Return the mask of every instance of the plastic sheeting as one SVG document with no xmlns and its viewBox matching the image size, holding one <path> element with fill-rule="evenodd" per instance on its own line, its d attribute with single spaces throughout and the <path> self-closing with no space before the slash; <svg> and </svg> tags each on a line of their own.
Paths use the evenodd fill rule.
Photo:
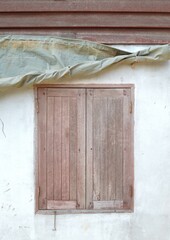
<svg viewBox="0 0 170 240">
<path fill-rule="evenodd" d="M 13 87 L 31 86 L 35 84 L 44 83 L 54 83 L 66 76 L 69 75 L 73 78 L 78 76 L 85 77 L 92 75 L 101 71 L 112 65 L 119 64 L 131 64 L 137 62 L 156 62 L 165 61 L 170 59 L 170 45 L 158 46 L 154 46 L 134 53 L 117 49 L 111 46 L 96 43 L 88 41 L 71 39 L 65 39 L 52 37 L 24 36 L 0 36 L 0 91 L 3 91 Z"/>
</svg>

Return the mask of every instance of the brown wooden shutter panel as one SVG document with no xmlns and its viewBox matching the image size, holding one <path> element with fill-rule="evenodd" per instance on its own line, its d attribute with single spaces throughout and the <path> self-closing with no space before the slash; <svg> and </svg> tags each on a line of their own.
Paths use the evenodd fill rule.
<svg viewBox="0 0 170 240">
<path fill-rule="evenodd" d="M 130 193 L 133 177 L 130 171 L 132 166 L 131 161 L 132 161 L 131 144 L 131 113 L 130 109 L 131 103 L 131 99 L 130 90 L 116 89 L 89 89 L 87 92 L 87 173 L 86 184 L 87 188 L 86 201 L 86 209 L 109 209 L 120 210 L 125 208 L 130 209 L 132 202 L 132 197 Z"/>
<path fill-rule="evenodd" d="M 48 88 L 38 87 L 38 100 L 39 104 L 38 115 L 38 158 L 39 162 L 38 177 L 38 209 L 54 209 L 58 210 L 71 209 L 87 209 L 121 211 L 133 209 L 133 111 L 132 107 L 133 93 L 130 88 L 110 88 L 100 89 L 58 88 Z"/>
<path fill-rule="evenodd" d="M 39 130 L 39 184 L 40 188 L 39 205 L 39 209 L 83 209 L 85 206 L 85 89 L 71 89 L 43 88 L 38 88 L 39 108 L 38 120 Z"/>
</svg>

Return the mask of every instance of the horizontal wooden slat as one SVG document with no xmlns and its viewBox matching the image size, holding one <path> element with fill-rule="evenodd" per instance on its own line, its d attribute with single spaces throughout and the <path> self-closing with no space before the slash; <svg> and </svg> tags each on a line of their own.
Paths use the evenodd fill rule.
<svg viewBox="0 0 170 240">
<path fill-rule="evenodd" d="M 70 1 L 36 0 L 10 1 L 0 0 L 0 34 L 29 34 L 44 35 L 48 34 L 60 37 L 75 38 L 83 39 L 105 43 L 118 44 L 164 44 L 170 42 L 170 17 L 168 13 L 170 13 L 170 0 L 149 0 L 145 1 L 141 0 L 124 0 L 86 1 Z"/>
<path fill-rule="evenodd" d="M 48 35 L 59 37 L 78 39 L 94 41 L 101 43 L 113 44 L 111 43 L 120 44 L 163 44 L 170 43 L 170 30 L 168 29 L 146 29 L 148 30 L 140 29 L 120 29 L 122 30 L 111 29 L 105 30 L 107 29 L 103 29 L 100 31 L 95 29 L 95 31 L 93 28 L 93 31 L 89 29 L 89 30 L 85 29 L 83 33 L 82 29 L 60 29 L 60 30 L 55 28 L 45 29 L 17 29 L 13 28 L 15 29 L 0 29 L 0 34 L 16 34 L 33 35 L 31 34 L 38 35 L 43 35 L 47 36 Z"/>
<path fill-rule="evenodd" d="M 39 89 L 40 88 L 44 88 L 44 87 L 48 88 L 52 88 L 53 90 L 54 86 L 56 88 L 62 89 L 60 88 L 68 89 L 66 88 L 73 89 L 81 88 L 85 89 L 87 88 L 90 89 L 90 88 L 97 89 L 107 89 L 111 88 L 122 89 L 127 89 L 125 90 L 129 89 L 134 88 L 134 85 L 132 84 L 37 84 L 37 86 L 35 86 Z"/>
<path fill-rule="evenodd" d="M 123 96 L 123 89 L 109 89 L 105 90 L 107 89 L 102 89 L 98 90 L 97 88 L 97 90 L 95 89 L 93 93 L 93 96 L 97 98 L 99 97 L 99 98 L 103 97 L 107 97 L 118 98 Z"/>
<path fill-rule="evenodd" d="M 86 39 L 92 41 L 97 41 L 101 43 L 112 44 L 112 43 L 121 44 L 161 44 L 170 43 L 170 29 L 138 29 L 127 29 L 123 28 L 121 29 L 102 29 L 102 31 L 96 30 L 96 29 L 92 31 L 85 30 L 84 32 L 75 30 L 72 34 L 74 33 L 75 38 L 82 39 Z"/>
<path fill-rule="evenodd" d="M 50 97 L 60 97 L 64 96 L 64 97 L 68 96 L 66 97 L 73 96 L 77 96 L 79 94 L 79 90 L 77 89 L 60 89 L 48 88 L 47 92 L 47 96 Z"/>
<path fill-rule="evenodd" d="M 76 201 L 62 201 L 48 200 L 47 203 L 47 209 L 76 209 Z"/>
<path fill-rule="evenodd" d="M 10 0 L 12 1 L 0 1 L 0 12 L 33 12 L 31 11 L 38 12 L 74 12 L 129 12 L 170 12 L 170 1 L 166 0 L 160 1 L 161 0 L 152 1 L 154 0 L 149 0 L 145 1 L 141 0 L 135 1 L 137 0 L 130 0 L 102 1 L 57 1 L 20 1 L 14 1 Z"/>
<path fill-rule="evenodd" d="M 36 35 L 43 35 L 47 36 L 47 35 L 59 37 L 78 39 L 81 39 L 95 41 L 102 43 L 113 44 L 163 44 L 170 43 L 170 29 L 124 29 L 126 28 L 119 29 L 107 28 L 97 29 L 70 28 L 59 28 L 61 29 L 55 28 L 41 28 L 37 29 L 31 28 L 24 29 L 26 28 L 15 28 L 7 29 L 1 28 L 0 30 L 0 34 L 13 34 Z"/>
<path fill-rule="evenodd" d="M 113 201 L 94 201 L 93 204 L 94 209 L 112 209 L 123 208 L 123 201 L 115 200 Z"/>
<path fill-rule="evenodd" d="M 68 13 L 57 13 L 59 14 L 53 13 L 19 13 L 21 14 L 13 13 L 0 13 L 0 28 L 32 28 L 30 27 L 39 28 L 48 28 L 55 27 L 60 28 L 67 27 L 71 27 L 78 28 L 76 27 L 93 28 L 126 28 L 170 28 L 170 15 L 166 13 L 167 14 L 158 14 L 152 13 L 154 14 L 146 13 L 143 14 L 135 13 L 85 13 L 87 14 L 81 13 L 74 13 L 76 14 Z"/>
</svg>

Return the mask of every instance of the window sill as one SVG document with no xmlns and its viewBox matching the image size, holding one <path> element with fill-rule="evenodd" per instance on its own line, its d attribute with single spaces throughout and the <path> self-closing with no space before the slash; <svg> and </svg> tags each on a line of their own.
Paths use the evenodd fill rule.
<svg viewBox="0 0 170 240">
<path fill-rule="evenodd" d="M 132 213 L 135 211 L 132 209 L 127 209 L 129 210 L 121 209 L 119 210 L 40 210 L 36 211 L 36 214 L 45 215 L 53 215 L 57 214 L 55 215 L 71 214 L 88 214 L 105 213 Z"/>
</svg>

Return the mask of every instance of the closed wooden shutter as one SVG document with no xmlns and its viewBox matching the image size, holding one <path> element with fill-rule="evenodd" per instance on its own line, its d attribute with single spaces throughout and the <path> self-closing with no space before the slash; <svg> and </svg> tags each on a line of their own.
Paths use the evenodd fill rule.
<svg viewBox="0 0 170 240">
<path fill-rule="evenodd" d="M 87 169 L 86 184 L 87 188 L 86 201 L 86 209 L 110 209 L 114 210 L 129 209 L 133 208 L 132 193 L 133 176 L 132 169 L 133 169 L 132 162 L 132 125 L 131 93 L 129 89 L 88 89 L 87 92 Z"/>
<path fill-rule="evenodd" d="M 39 209 L 81 209 L 85 208 L 85 89 L 79 89 L 38 88 L 39 109 L 38 118 L 38 132 L 39 144 L 38 148 L 39 150 L 38 154 L 39 162 L 39 177 L 38 181 L 40 190 L 39 195 Z"/>
<path fill-rule="evenodd" d="M 120 211 L 133 210 L 133 111 L 132 107 L 133 97 L 132 87 L 110 87 L 106 88 L 79 88 L 51 87 L 38 87 L 38 168 L 38 186 L 39 192 L 37 209 L 42 210 L 72 210 L 102 210 Z"/>
</svg>

